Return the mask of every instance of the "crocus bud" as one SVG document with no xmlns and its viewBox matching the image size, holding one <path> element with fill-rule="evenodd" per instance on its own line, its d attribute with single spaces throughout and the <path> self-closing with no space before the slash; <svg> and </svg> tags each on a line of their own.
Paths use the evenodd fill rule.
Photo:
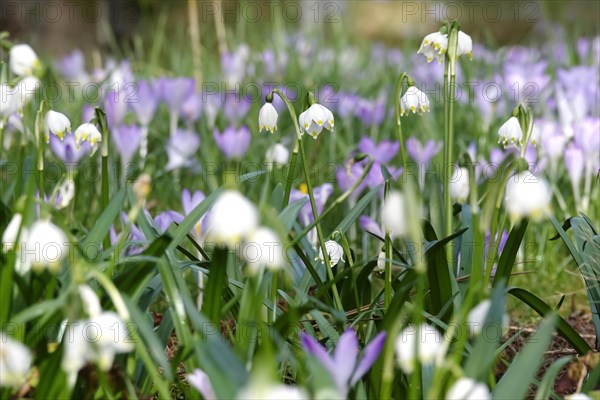
<svg viewBox="0 0 600 400">
<path fill-rule="evenodd" d="M 63 141 L 65 134 L 71 132 L 71 124 L 68 118 L 62 113 L 50 110 L 46 115 L 46 125 L 50 133 L 53 134 Z M 49 142 L 49 135 L 47 138 L 47 142 Z"/>
<path fill-rule="evenodd" d="M 259 131 L 265 129 L 273 134 L 277 130 L 277 126 L 278 114 L 274 106 L 270 102 L 266 102 L 262 107 L 259 112 L 258 122 L 259 124 Z"/>
<path fill-rule="evenodd" d="M 12 47 L 9 54 L 9 62 L 11 71 L 18 76 L 28 76 L 33 75 L 34 70 L 41 64 L 34 50 L 27 44 L 19 44 Z"/>
</svg>

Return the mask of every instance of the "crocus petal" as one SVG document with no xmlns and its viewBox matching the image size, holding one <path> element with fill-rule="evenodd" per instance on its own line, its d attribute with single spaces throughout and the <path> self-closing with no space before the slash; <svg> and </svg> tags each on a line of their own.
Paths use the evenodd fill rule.
<svg viewBox="0 0 600 400">
<path fill-rule="evenodd" d="M 370 369 L 377 359 L 382 351 L 385 342 L 386 336 L 386 332 L 381 332 L 368 344 L 364 350 L 362 358 L 359 362 L 357 367 L 350 381 L 350 386 L 354 386 L 366 373 Z"/>
<path fill-rule="evenodd" d="M 358 340 L 355 331 L 348 328 L 340 338 L 335 350 L 333 357 L 333 359 L 337 367 L 334 377 L 339 392 L 343 394 L 347 393 L 347 386 L 354 369 L 358 355 Z"/>
<path fill-rule="evenodd" d="M 338 368 L 323 346 L 310 336 L 302 332 L 301 339 L 302 346 L 306 352 L 312 355 L 328 370 L 332 377 L 334 377 Z"/>
<path fill-rule="evenodd" d="M 379 224 L 373 219 L 371 217 L 362 215 L 364 216 L 359 216 L 359 224 L 361 228 L 362 229 L 366 231 L 376 235 L 382 238 L 386 237 L 385 236 L 385 235 Z"/>
</svg>

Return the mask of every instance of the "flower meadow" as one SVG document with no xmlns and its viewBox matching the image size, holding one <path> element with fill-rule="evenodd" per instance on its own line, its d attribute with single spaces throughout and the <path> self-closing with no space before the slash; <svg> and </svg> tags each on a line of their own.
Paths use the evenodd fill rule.
<svg viewBox="0 0 600 400">
<path fill-rule="evenodd" d="M 392 399 L 518 399 L 599 398 L 600 256 L 598 172 L 600 167 L 600 36 L 569 39 L 567 33 L 553 29 L 541 43 L 496 46 L 462 29 L 460 21 L 445 21 L 419 42 L 394 45 L 327 45 L 316 32 L 279 28 L 272 43 L 251 44 L 217 31 L 219 50 L 200 56 L 191 42 L 185 55 L 189 68 L 154 64 L 141 52 L 95 55 L 93 64 L 78 49 L 62 58 L 1 33 L 3 55 L 0 76 L 0 236 L 0 397 L 5 398 Z M 589 315 L 596 334 L 585 335 L 569 323 L 565 302 L 567 293 Z M 578 366 L 573 385 L 559 393 L 555 385 L 569 364 Z M 515 310 L 528 312 L 534 327 L 516 326 Z M 549 347 L 560 338 L 562 357 L 550 357 Z M 516 342 L 524 342 L 510 358 L 505 351 Z"/>
</svg>

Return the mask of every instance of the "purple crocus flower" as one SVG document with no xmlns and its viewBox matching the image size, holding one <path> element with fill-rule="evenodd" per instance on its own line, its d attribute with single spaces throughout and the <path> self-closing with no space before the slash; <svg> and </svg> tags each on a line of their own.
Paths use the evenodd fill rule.
<svg viewBox="0 0 600 400">
<path fill-rule="evenodd" d="M 550 82 L 550 76 L 546 73 L 547 61 L 541 61 L 534 63 L 513 63 L 507 62 L 504 64 L 503 79 L 505 89 L 507 93 L 512 93 L 508 97 L 516 103 L 534 103 L 540 101 L 540 93 L 547 87 Z"/>
<path fill-rule="evenodd" d="M 362 230 L 369 232 L 382 238 L 386 237 L 384 231 L 381 226 L 381 225 L 377 223 L 374 219 L 365 215 L 359 216 L 359 224 Z"/>
<path fill-rule="evenodd" d="M 360 178 L 364 171 L 366 164 L 364 161 L 360 162 L 356 162 L 352 156 L 344 162 L 345 163 L 337 168 L 336 175 L 337 183 L 341 191 L 345 192 L 351 188 Z M 357 199 L 367 186 L 366 182 L 363 180 L 349 197 L 354 201 Z"/>
<path fill-rule="evenodd" d="M 420 167 L 426 168 L 429 164 L 432 159 L 439 153 L 443 146 L 443 142 L 436 142 L 433 140 L 428 140 L 424 146 L 419 140 L 414 137 L 409 137 L 406 142 L 406 150 L 408 154 L 418 165 Z"/>
<path fill-rule="evenodd" d="M 187 375 L 187 379 L 191 386 L 193 386 L 202 396 L 206 400 L 216 400 L 217 397 L 207 374 L 203 371 L 199 369 L 195 369 L 191 374 Z"/>
<path fill-rule="evenodd" d="M 126 243 L 126 247 L 120 251 L 120 254 L 131 255 L 135 255 L 144 251 L 145 247 L 146 238 L 142 231 L 133 223 L 130 226 L 130 231 Z M 117 234 L 115 228 L 111 224 L 109 235 L 110 235 L 111 245 L 117 245 L 123 232 Z M 121 212 L 121 220 L 124 225 L 129 224 L 127 213 Z M 144 210 L 144 213 L 149 216 L 148 210 Z"/>
<path fill-rule="evenodd" d="M 600 118 L 594 117 L 589 117 L 582 120 L 575 132 L 574 138 L 575 142 L 583 151 L 587 162 L 594 167 L 598 166 L 600 154 Z"/>
<path fill-rule="evenodd" d="M 62 75 L 69 80 L 83 81 L 87 80 L 87 73 L 85 69 L 85 61 L 83 53 L 79 50 L 75 50 L 69 54 L 65 56 L 57 63 L 57 67 Z"/>
<path fill-rule="evenodd" d="M 251 107 L 251 103 L 249 99 L 236 93 L 232 92 L 227 92 L 224 94 L 223 109 L 223 114 L 227 120 L 232 121 L 239 121 L 243 119 L 248 113 Z"/>
<path fill-rule="evenodd" d="M 117 128 L 113 130 L 111 139 L 113 139 L 116 148 L 121 158 L 122 165 L 127 165 L 132 159 L 140 145 L 142 134 L 142 129 L 137 125 L 131 124 L 133 125 L 121 125 Z"/>
<path fill-rule="evenodd" d="M 190 214 L 205 198 L 204 192 L 198 190 L 192 193 L 187 189 L 182 190 L 182 205 L 184 212 L 186 216 Z M 207 220 L 207 212 L 197 222 L 194 227 L 193 233 L 197 239 L 201 240 L 201 239 L 206 232 L 206 225 L 205 220 Z"/>
<path fill-rule="evenodd" d="M 179 113 L 184 102 L 194 91 L 194 87 L 195 83 L 194 79 L 182 77 L 172 78 L 162 77 L 159 82 L 161 93 L 161 97 L 165 102 L 170 111 L 171 114 L 179 115 Z"/>
<path fill-rule="evenodd" d="M 348 328 L 340 338 L 335 349 L 331 355 L 327 353 L 327 349 L 309 335 L 302 333 L 300 341 L 305 352 L 315 357 L 329 373 L 335 384 L 337 391 L 341 398 L 347 398 L 349 390 L 368 372 L 379 356 L 385 343 L 386 333 L 382 332 L 376 335 L 370 343 L 365 348 L 361 357 L 359 359 L 359 345 L 357 336 L 354 330 Z"/>
<path fill-rule="evenodd" d="M 85 104 L 82 109 L 82 121 L 83 123 L 90 122 L 95 116 L 95 110 L 93 106 L 88 104 Z"/>
<path fill-rule="evenodd" d="M 159 95 L 158 84 L 149 82 L 145 80 L 139 80 L 137 84 L 137 89 L 135 97 L 130 102 L 131 107 L 135 113 L 140 124 L 144 126 L 148 126 L 153 118 L 160 100 Z"/>
<path fill-rule="evenodd" d="M 162 234 L 168 229 L 171 224 L 175 223 L 179 224 L 184 220 L 184 216 L 172 210 L 168 210 L 157 215 L 154 219 L 155 224 L 159 229 Z"/>
<path fill-rule="evenodd" d="M 382 164 L 378 162 L 374 162 L 372 167 L 365 179 L 367 186 L 372 189 L 376 187 L 385 183 L 385 179 L 383 175 L 381 170 Z M 402 173 L 402 168 L 398 168 L 387 166 L 388 171 L 394 180 L 398 179 L 398 178 Z"/>
<path fill-rule="evenodd" d="M 359 99 L 355 110 L 355 114 L 365 125 L 370 126 L 375 126 L 379 125 L 383 122 L 385 115 L 386 108 L 385 107 L 385 98 L 380 98 L 375 100 Z"/>
<path fill-rule="evenodd" d="M 381 164 L 386 164 L 393 159 L 398 152 L 401 144 L 397 141 L 386 140 L 382 140 L 379 144 L 375 144 L 371 138 L 367 137 L 363 137 L 360 141 L 358 145 L 358 149 L 363 153 L 368 154 L 372 158 Z"/>
<path fill-rule="evenodd" d="M 166 167 L 167 171 L 184 167 L 191 166 L 194 162 L 193 158 L 200 145 L 200 139 L 196 133 L 192 131 L 177 129 L 174 135 L 170 137 L 167 147 L 167 153 L 169 160 Z"/>
<path fill-rule="evenodd" d="M 62 141 L 54 135 L 50 135 L 50 146 L 55 155 L 67 165 L 75 165 L 87 154 L 91 151 L 91 145 L 87 142 L 82 142 L 79 148 L 76 145 L 74 135 L 75 134 L 71 133 L 66 135 Z"/>
<path fill-rule="evenodd" d="M 585 158 L 583 150 L 575 144 L 571 144 L 566 148 L 564 155 L 565 166 L 567 170 L 570 179 L 577 204 L 580 198 L 580 192 L 579 187 L 583 174 L 585 166 Z"/>
<path fill-rule="evenodd" d="M 120 93 L 114 91 L 109 92 L 104 100 L 103 105 L 104 111 L 105 111 L 108 124 L 111 129 L 116 129 L 119 125 L 123 123 L 127 112 L 127 104 L 124 100 L 124 92 Z"/>
<path fill-rule="evenodd" d="M 202 99 L 200 94 L 192 93 L 183 103 L 181 109 L 181 117 L 189 124 L 197 121 L 200 116 L 201 112 Z"/>
<path fill-rule="evenodd" d="M 337 115 L 341 118 L 345 118 L 355 113 L 356 107 L 359 97 L 355 94 L 343 92 L 339 92 L 338 94 Z"/>
<path fill-rule="evenodd" d="M 232 126 L 230 126 L 221 133 L 216 127 L 214 130 L 214 138 L 217 145 L 223 154 L 228 159 L 240 159 L 247 151 L 250 143 L 251 135 L 250 131 L 247 126 L 243 126 L 238 129 Z"/>
</svg>

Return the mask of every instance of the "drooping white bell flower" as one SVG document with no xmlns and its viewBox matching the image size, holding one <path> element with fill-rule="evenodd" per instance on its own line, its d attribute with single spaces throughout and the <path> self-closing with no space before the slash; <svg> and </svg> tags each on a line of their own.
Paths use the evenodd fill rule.
<svg viewBox="0 0 600 400">
<path fill-rule="evenodd" d="M 84 310 L 89 317 L 95 317 L 101 314 L 102 311 L 100 302 L 98 297 L 94 291 L 87 285 L 79 285 L 78 290 L 83 306 Z"/>
<path fill-rule="evenodd" d="M 70 203 L 74 197 L 75 193 L 75 185 L 73 179 L 66 179 L 61 185 L 58 189 L 56 205 L 58 209 L 63 209 L 67 207 Z"/>
<path fill-rule="evenodd" d="M 509 144 L 513 144 L 519 146 L 522 144 L 523 134 L 519 121 L 516 117 L 513 116 L 508 119 L 499 129 L 498 133 L 499 137 L 499 143 L 505 146 Z"/>
<path fill-rule="evenodd" d="M 537 146 L 540 142 L 540 130 L 537 124 L 533 124 L 532 131 L 530 137 L 530 142 L 533 146 Z"/>
<path fill-rule="evenodd" d="M 272 270 L 278 270 L 282 268 L 284 263 L 283 251 L 283 247 L 280 240 L 275 232 L 270 229 L 264 227 L 260 227 L 250 234 L 242 247 L 242 257 L 246 260 L 250 274 L 257 274 L 264 268 Z"/>
<path fill-rule="evenodd" d="M 274 106 L 270 102 L 266 102 L 262 107 L 259 112 L 258 122 L 259 124 L 259 131 L 265 129 L 273 134 L 277 130 L 277 126 L 278 114 Z"/>
<path fill-rule="evenodd" d="M 492 302 L 488 299 L 486 299 L 479 303 L 479 304 L 472 308 L 467 317 L 467 322 L 471 334 L 474 335 L 481 333 L 485 326 L 485 322 L 488 314 L 491 308 Z M 503 332 L 508 328 L 509 320 L 509 316 L 504 313 L 501 327 Z"/>
<path fill-rule="evenodd" d="M 317 140 L 317 138 L 323 129 L 333 131 L 334 125 L 334 118 L 332 113 L 328 108 L 316 103 L 308 107 L 310 108 L 301 114 L 300 113 L 299 120 L 300 128 Z"/>
<path fill-rule="evenodd" d="M 403 116 L 412 112 L 413 114 L 416 113 L 420 114 L 430 111 L 430 102 L 426 94 L 421 91 L 414 86 L 410 86 L 403 95 L 400 100 L 400 115 Z"/>
<path fill-rule="evenodd" d="M 26 77 L 17 82 L 12 90 L 13 96 L 13 101 L 15 102 L 13 106 L 20 110 L 33 99 L 36 93 L 40 87 L 40 81 L 36 78 L 32 76 L 26 76 Z"/>
<path fill-rule="evenodd" d="M 530 171 L 524 171 L 510 178 L 507 184 L 504 202 L 505 207 L 508 214 L 513 221 L 526 217 L 536 220 L 540 219 L 549 211 L 551 199 L 551 193 L 548 185 L 544 179 L 534 176 Z"/>
<path fill-rule="evenodd" d="M 34 70 L 39 67 L 40 63 L 37 55 L 33 49 L 27 44 L 14 45 L 10 50 L 9 55 L 9 63 L 11 71 L 18 76 L 28 76 L 33 75 Z"/>
<path fill-rule="evenodd" d="M 453 200 L 459 204 L 463 204 L 467 200 L 469 193 L 470 186 L 469 177 L 469 169 L 462 167 L 458 168 L 455 168 L 453 176 L 449 184 L 449 189 L 450 195 Z"/>
<path fill-rule="evenodd" d="M 448 44 L 448 38 L 447 34 L 443 34 L 439 32 L 436 32 L 429 34 L 424 38 L 420 47 L 417 54 L 423 54 L 427 59 L 428 63 L 432 61 L 435 57 L 441 65 L 444 60 L 444 56 L 447 50 Z"/>
<path fill-rule="evenodd" d="M 31 225 L 27 238 L 24 242 L 23 246 L 20 250 L 20 260 L 21 264 L 20 269 L 20 274 L 25 274 L 32 268 L 36 271 L 40 271 L 47 268 L 50 272 L 55 273 L 59 270 L 63 260 L 68 257 L 69 249 L 69 241 L 65 233 L 58 227 L 48 220 L 43 219 L 35 222 Z"/>
<path fill-rule="evenodd" d="M 403 371 L 408 374 L 412 373 L 417 362 L 423 365 L 432 364 L 440 355 L 444 348 L 443 337 L 435 328 L 423 322 L 419 327 L 409 326 L 404 329 L 399 335 L 395 342 L 395 347 L 398 364 Z M 415 350 L 418 345 L 418 349 L 415 355 Z"/>
<path fill-rule="evenodd" d="M 328 255 L 329 261 L 329 266 L 334 267 L 341 260 L 343 261 L 343 247 L 333 240 L 325 241 L 325 247 Z M 323 263 L 325 262 L 322 251 L 319 245 L 319 255 L 317 259 L 318 260 Z"/>
<path fill-rule="evenodd" d="M 22 215 L 18 213 L 15 213 L 12 218 L 5 230 L 2 236 L 2 242 L 3 252 L 9 252 L 19 248 L 19 230 L 21 226 L 22 222 Z M 26 237 L 26 228 L 22 228 L 20 236 L 22 238 Z"/>
<path fill-rule="evenodd" d="M 68 118 L 62 113 L 51 110 L 46 114 L 46 124 L 49 132 L 53 134 L 63 141 L 65 134 L 71 131 L 71 124 Z M 49 135 L 46 136 L 47 142 L 49 141 Z"/>
<path fill-rule="evenodd" d="M 466 55 L 472 60 L 472 51 L 473 47 L 472 38 L 467 34 L 462 31 L 458 31 L 458 41 L 457 56 Z"/>
<path fill-rule="evenodd" d="M 0 119 L 8 118 L 8 117 L 19 109 L 18 94 L 18 88 L 13 88 L 9 87 L 6 83 L 0 83 Z"/>
<path fill-rule="evenodd" d="M 569 395 L 565 396 L 565 400 L 591 400 L 593 399 L 589 396 L 583 393 L 579 392 L 580 393 L 576 393 Z"/>
<path fill-rule="evenodd" d="M 133 343 L 124 321 L 115 312 L 103 312 L 87 320 L 77 321 L 69 325 L 63 339 L 65 349 L 61 365 L 68 377 L 69 386 L 74 386 L 78 371 L 88 363 L 96 363 L 101 370 L 108 371 L 111 367 L 117 354 L 131 352 L 134 348 Z"/>
<path fill-rule="evenodd" d="M 100 132 L 94 124 L 88 123 L 84 123 L 77 128 L 74 134 L 75 138 L 76 146 L 80 146 L 83 141 L 89 142 L 92 148 L 91 156 L 97 151 L 98 144 L 102 142 L 102 136 Z"/>
<path fill-rule="evenodd" d="M 282 384 L 269 384 L 265 382 L 259 383 L 251 382 L 250 384 L 239 391 L 236 397 L 237 400 L 249 400 L 253 399 L 276 400 L 305 400 L 309 398 L 308 394 L 304 392 L 301 388 Z"/>
<path fill-rule="evenodd" d="M 387 258 L 386 254 L 384 250 L 380 250 L 382 251 L 380 252 L 377 261 L 376 266 L 373 270 L 377 272 L 381 272 L 385 271 L 386 260 Z"/>
<path fill-rule="evenodd" d="M 392 190 L 384 200 L 381 212 L 381 222 L 385 232 L 392 237 L 396 237 L 404 235 L 407 231 L 404 198 L 401 192 Z"/>
<path fill-rule="evenodd" d="M 451 387 L 447 393 L 445 399 L 448 400 L 489 400 L 492 398 L 489 390 L 487 386 L 470 378 L 464 377 L 456 381 Z"/>
<path fill-rule="evenodd" d="M 289 160 L 290 153 L 288 149 L 282 143 L 277 143 L 269 147 L 265 155 L 265 161 L 270 164 L 275 164 L 279 166 L 285 165 Z"/>
<path fill-rule="evenodd" d="M 10 337 L 4 332 L 0 332 L 0 387 L 13 387 L 17 388 L 22 386 L 26 381 L 27 376 L 31 367 L 32 356 L 29 348 L 20 342 Z"/>
<path fill-rule="evenodd" d="M 229 190 L 222 193 L 216 201 L 211 211 L 207 235 L 209 240 L 214 242 L 219 245 L 223 244 L 231 249 L 233 249 L 255 231 L 258 225 L 259 216 L 256 206 L 236 190 Z"/>
</svg>

